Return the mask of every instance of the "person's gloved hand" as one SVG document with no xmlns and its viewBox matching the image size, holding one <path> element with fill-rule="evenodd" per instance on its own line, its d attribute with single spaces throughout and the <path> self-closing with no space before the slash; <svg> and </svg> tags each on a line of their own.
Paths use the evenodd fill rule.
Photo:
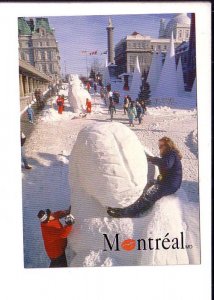
<svg viewBox="0 0 214 300">
<path fill-rule="evenodd" d="M 73 225 L 75 223 L 75 219 L 73 215 L 71 213 L 69 214 L 65 217 L 65 221 L 66 225 Z"/>
</svg>

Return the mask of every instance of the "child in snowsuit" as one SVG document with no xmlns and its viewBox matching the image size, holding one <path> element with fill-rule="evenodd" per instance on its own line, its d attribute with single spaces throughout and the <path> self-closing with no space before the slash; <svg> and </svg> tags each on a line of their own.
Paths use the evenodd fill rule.
<svg viewBox="0 0 214 300">
<path fill-rule="evenodd" d="M 28 104 L 27 113 L 29 121 L 29 122 L 33 124 L 34 118 L 34 112 L 31 106 L 29 105 Z"/>
<path fill-rule="evenodd" d="M 137 115 L 137 112 L 133 102 L 131 102 L 130 106 L 128 108 L 128 113 L 129 123 L 131 127 L 134 127 L 134 120 Z"/>
<path fill-rule="evenodd" d="M 180 188 L 182 181 L 182 166 L 181 161 L 182 157 L 179 150 L 171 139 L 167 137 L 164 137 L 159 140 L 160 157 L 152 157 L 147 154 L 147 160 L 158 166 L 160 174 L 155 182 L 139 197 L 137 201 L 127 207 L 123 208 L 108 208 L 108 214 L 113 217 L 119 218 L 126 217 L 136 217 L 140 214 L 148 210 L 158 200 L 165 196 L 173 194 Z"/>
<path fill-rule="evenodd" d="M 72 227 L 75 221 L 74 217 L 70 213 L 70 209 L 63 211 L 59 211 L 52 213 L 49 209 L 45 210 L 40 210 L 37 216 L 41 222 L 41 228 L 45 249 L 51 261 L 50 268 L 59 267 L 67 267 L 67 261 L 65 251 L 67 244 L 67 238 L 72 229 Z M 64 227 L 59 220 L 65 218 L 66 225 Z"/>
</svg>

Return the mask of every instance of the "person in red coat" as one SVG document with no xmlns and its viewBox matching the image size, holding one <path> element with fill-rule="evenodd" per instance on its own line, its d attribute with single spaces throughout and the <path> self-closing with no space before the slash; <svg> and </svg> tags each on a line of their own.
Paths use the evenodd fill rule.
<svg viewBox="0 0 214 300">
<path fill-rule="evenodd" d="M 92 105 L 90 100 L 87 98 L 86 101 L 86 109 L 87 113 L 91 113 L 91 109 Z"/>
<path fill-rule="evenodd" d="M 62 114 L 63 108 L 63 98 L 62 100 L 61 96 L 58 96 L 57 100 L 58 112 L 60 114 Z"/>
<path fill-rule="evenodd" d="M 59 267 L 67 267 L 67 261 L 65 251 L 67 244 L 67 238 L 72 229 L 72 227 L 75 221 L 74 217 L 70 213 L 70 209 L 63 211 L 59 211 L 52 213 L 49 209 L 45 210 L 40 210 L 37 216 L 41 222 L 41 228 L 45 249 L 47 254 L 51 261 L 50 268 Z M 66 225 L 63 226 L 59 219 L 65 218 Z"/>
</svg>

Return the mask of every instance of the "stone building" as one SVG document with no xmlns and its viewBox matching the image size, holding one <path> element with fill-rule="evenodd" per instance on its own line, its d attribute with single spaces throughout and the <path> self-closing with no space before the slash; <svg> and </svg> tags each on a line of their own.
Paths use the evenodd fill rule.
<svg viewBox="0 0 214 300">
<path fill-rule="evenodd" d="M 41 72 L 25 60 L 19 60 L 19 80 L 20 102 L 20 111 L 23 112 L 27 105 L 31 103 L 34 99 L 34 93 L 36 89 L 40 89 L 44 95 L 45 94 L 48 93 L 50 85 L 52 81 L 51 77 Z"/>
<path fill-rule="evenodd" d="M 161 19 L 160 21 L 159 38 L 170 38 L 173 31 L 173 33 L 174 39 L 181 42 L 190 40 L 189 39 L 190 33 L 190 23 L 191 21 L 189 17 L 184 13 L 180 13 L 182 14 L 176 14 L 175 18 L 174 16 L 166 25 L 165 19 Z"/>
<path fill-rule="evenodd" d="M 137 55 L 138 56 L 140 67 L 141 72 L 147 74 L 152 60 L 152 55 L 154 51 L 160 51 L 163 55 L 163 61 L 167 50 L 167 49 L 170 44 L 170 39 L 155 39 L 145 35 L 135 32 L 130 35 L 128 35 L 124 38 L 116 45 L 115 50 L 115 62 L 117 66 L 117 71 L 118 75 L 125 73 L 132 73 L 134 70 Z M 175 47 L 181 43 L 176 41 L 175 41 Z"/>
<path fill-rule="evenodd" d="M 60 57 L 59 53 L 58 44 L 55 37 L 54 30 L 50 26 L 47 18 L 38 18 L 26 20 L 26 19 L 22 17 L 18 19 L 18 26 L 19 48 L 19 58 L 29 63 L 41 72 L 47 75 L 52 77 L 53 82 L 57 83 L 60 78 Z"/>
<path fill-rule="evenodd" d="M 126 73 L 132 73 L 134 70 L 137 55 L 138 56 L 140 67 L 141 72 L 146 76 L 148 73 L 152 58 L 152 55 L 154 51 L 161 52 L 164 60 L 167 50 L 170 44 L 170 40 L 172 31 L 173 31 L 175 47 L 179 46 L 182 42 L 189 39 L 190 25 L 190 18 L 185 14 L 180 14 L 172 18 L 166 25 L 164 19 L 160 20 L 159 38 L 153 38 L 147 35 L 143 35 L 137 32 L 134 32 L 130 35 L 128 35 L 119 41 L 115 47 L 115 63 L 117 66 L 117 76 Z"/>
</svg>

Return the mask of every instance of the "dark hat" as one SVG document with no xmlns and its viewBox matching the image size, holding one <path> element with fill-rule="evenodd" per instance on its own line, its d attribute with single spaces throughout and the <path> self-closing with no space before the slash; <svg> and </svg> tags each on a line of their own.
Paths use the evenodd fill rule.
<svg viewBox="0 0 214 300">
<path fill-rule="evenodd" d="M 37 215 L 37 216 L 43 224 L 44 221 L 45 222 L 47 222 L 49 219 L 51 213 L 50 209 L 46 209 L 44 212 L 44 210 L 40 210 L 38 214 Z"/>
</svg>

